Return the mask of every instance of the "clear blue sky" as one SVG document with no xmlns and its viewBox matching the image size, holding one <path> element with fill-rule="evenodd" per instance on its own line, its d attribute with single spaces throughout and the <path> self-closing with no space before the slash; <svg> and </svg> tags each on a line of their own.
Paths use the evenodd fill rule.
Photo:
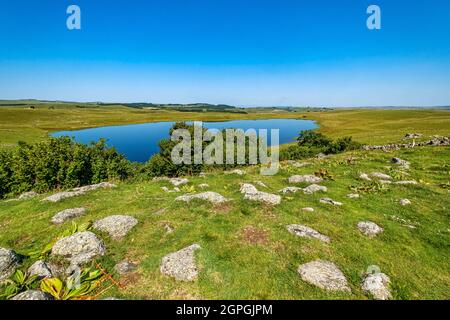
<svg viewBox="0 0 450 320">
<path fill-rule="evenodd" d="M 199 102 L 222 103 L 247 106 L 262 105 L 363 106 L 372 105 L 406 105 L 425 106 L 450 104 L 450 0 L 373 0 L 342 0 L 338 1 L 318 0 L 271 0 L 70 0 L 3 0 L 0 7 L 0 99 L 34 98 L 79 101 Z M 382 10 L 382 31 L 371 31 L 366 28 L 366 10 L 369 4 L 378 4 Z M 82 12 L 82 31 L 69 31 L 66 27 L 66 9 L 71 4 L 79 5 Z"/>
</svg>

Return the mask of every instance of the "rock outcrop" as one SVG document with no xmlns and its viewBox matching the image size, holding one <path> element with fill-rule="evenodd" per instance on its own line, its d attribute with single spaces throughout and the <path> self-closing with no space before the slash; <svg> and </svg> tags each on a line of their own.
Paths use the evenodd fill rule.
<svg viewBox="0 0 450 320">
<path fill-rule="evenodd" d="M 331 262 L 322 260 L 317 260 L 299 266 L 298 271 L 302 280 L 318 287 L 325 290 L 334 291 L 345 291 L 350 292 L 346 277 L 336 265 Z"/>
<path fill-rule="evenodd" d="M 161 273 L 168 276 L 173 277 L 177 280 L 182 281 L 193 281 L 197 279 L 198 274 L 198 270 L 195 259 L 195 251 L 201 248 L 199 244 L 194 244 L 181 250 L 170 254 L 162 258 L 160 269 Z"/>
<path fill-rule="evenodd" d="M 132 216 L 120 215 L 112 215 L 97 221 L 93 224 L 93 228 L 100 231 L 108 233 L 110 237 L 116 240 L 119 240 L 126 236 L 131 230 L 132 228 L 138 224 L 138 220 Z"/>
</svg>

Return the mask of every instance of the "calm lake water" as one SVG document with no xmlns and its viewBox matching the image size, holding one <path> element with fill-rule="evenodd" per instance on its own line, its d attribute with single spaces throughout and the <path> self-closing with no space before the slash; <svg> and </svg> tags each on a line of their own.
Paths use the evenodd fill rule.
<svg viewBox="0 0 450 320">
<path fill-rule="evenodd" d="M 115 148 L 121 153 L 125 155 L 128 160 L 139 162 L 145 162 L 153 155 L 159 151 L 158 142 L 162 139 L 169 138 L 169 130 L 175 122 L 157 122 L 153 123 L 113 126 L 95 128 L 72 131 L 62 131 L 51 134 L 54 137 L 66 136 L 73 137 L 75 141 L 87 144 L 103 138 L 107 140 L 107 145 Z M 269 134 L 268 140 L 268 144 L 272 145 L 270 137 L 270 129 L 279 129 L 279 144 L 292 143 L 302 130 L 307 130 L 317 128 L 316 122 L 309 120 L 281 119 L 270 119 L 268 120 L 239 120 L 219 122 L 203 122 L 203 126 L 208 129 L 224 129 L 231 128 L 247 130 L 248 129 L 254 129 L 258 132 L 259 129 L 267 129 Z"/>
</svg>

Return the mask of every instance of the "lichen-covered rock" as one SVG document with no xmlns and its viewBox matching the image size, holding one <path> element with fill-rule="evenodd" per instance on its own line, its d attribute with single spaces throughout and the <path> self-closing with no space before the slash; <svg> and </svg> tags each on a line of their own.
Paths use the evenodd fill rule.
<svg viewBox="0 0 450 320">
<path fill-rule="evenodd" d="M 375 178 L 383 180 L 392 180 L 392 177 L 386 174 L 378 172 L 375 172 L 370 174 L 370 176 L 373 178 Z"/>
<path fill-rule="evenodd" d="M 327 192 L 327 187 L 318 185 L 317 184 L 313 184 L 303 189 L 303 192 L 306 194 L 313 194 L 313 193 L 321 191 L 322 192 Z"/>
<path fill-rule="evenodd" d="M 93 224 L 93 228 L 98 230 L 104 232 L 108 233 L 110 237 L 116 240 L 119 240 L 127 235 L 134 226 L 138 224 L 138 220 L 134 217 L 123 215 L 112 215 L 97 221 Z"/>
<path fill-rule="evenodd" d="M 189 182 L 189 180 L 185 178 L 173 178 L 169 180 L 170 183 L 176 187 L 177 187 L 188 184 Z"/>
<path fill-rule="evenodd" d="M 197 279 L 198 274 L 198 270 L 195 259 L 195 251 L 201 248 L 199 244 L 195 244 L 176 252 L 168 254 L 168 255 L 162 258 L 160 269 L 161 273 L 165 275 L 173 277 L 177 280 L 182 281 L 193 281 Z"/>
<path fill-rule="evenodd" d="M 281 197 L 278 195 L 268 193 L 260 191 L 255 192 L 257 193 L 247 193 L 244 195 L 244 199 L 247 200 L 252 201 L 265 203 L 271 205 L 277 205 L 281 203 Z"/>
<path fill-rule="evenodd" d="M 406 169 L 408 169 L 410 165 L 410 163 L 409 162 L 396 157 L 395 157 L 391 159 L 391 162 L 400 166 Z"/>
<path fill-rule="evenodd" d="M 61 224 L 69 220 L 83 215 L 87 212 L 85 208 L 70 208 L 72 209 L 67 209 L 62 211 L 58 213 L 51 219 L 52 223 L 57 224 Z"/>
<path fill-rule="evenodd" d="M 309 207 L 302 208 L 302 211 L 307 212 L 314 212 L 315 211 L 314 208 L 310 207 Z"/>
<path fill-rule="evenodd" d="M 388 276 L 383 273 L 375 273 L 373 274 L 367 274 L 364 279 L 362 285 L 362 290 L 372 295 L 374 299 L 381 300 L 388 300 L 392 298 L 391 293 L 389 289 L 390 279 Z"/>
<path fill-rule="evenodd" d="M 320 203 L 328 204 L 336 206 L 342 206 L 343 204 L 341 202 L 335 201 L 330 198 L 322 198 L 321 200 L 320 198 Z"/>
<path fill-rule="evenodd" d="M 105 254 L 106 250 L 103 241 L 98 238 L 95 234 L 89 231 L 82 232 L 79 232 L 67 237 L 61 239 L 56 242 L 52 249 L 52 256 L 60 256 L 66 258 L 73 265 L 79 265 L 90 261 L 97 257 Z"/>
<path fill-rule="evenodd" d="M 404 206 L 411 205 L 411 201 L 408 199 L 402 199 L 399 201 L 400 205 Z"/>
<path fill-rule="evenodd" d="M 131 273 L 137 269 L 137 264 L 134 263 L 126 260 L 120 262 L 115 265 L 114 269 L 119 275 L 123 275 Z"/>
<path fill-rule="evenodd" d="M 35 290 L 27 290 L 13 297 L 11 300 L 24 300 L 22 301 L 29 300 L 53 300 L 53 297 L 48 294 L 41 291 Z"/>
<path fill-rule="evenodd" d="M 365 235 L 371 238 L 376 236 L 384 231 L 384 229 L 375 223 L 368 221 L 362 221 L 357 224 L 358 229 Z"/>
<path fill-rule="evenodd" d="M 304 190 L 302 188 L 296 187 L 287 187 L 283 189 L 278 192 L 285 194 L 294 193 Z"/>
<path fill-rule="evenodd" d="M 369 177 L 369 175 L 365 173 L 361 173 L 363 174 L 360 174 L 359 178 L 363 180 L 369 181 L 373 180 Z"/>
<path fill-rule="evenodd" d="M 0 282 L 10 277 L 15 271 L 20 262 L 20 257 L 12 250 L 7 249 L 3 248 L 0 248 Z"/>
<path fill-rule="evenodd" d="M 223 203 L 228 201 L 228 199 L 227 199 L 218 193 L 214 192 L 205 192 L 203 193 L 187 195 L 180 196 L 175 199 L 175 201 L 180 201 L 189 202 L 193 200 L 194 199 L 198 199 L 208 201 L 214 204 L 218 204 Z"/>
<path fill-rule="evenodd" d="M 18 200 L 26 200 L 31 199 L 39 195 L 37 194 L 39 193 L 37 193 L 33 191 L 29 191 L 31 192 L 26 192 L 21 194 L 18 198 Z"/>
<path fill-rule="evenodd" d="M 303 225 L 293 224 L 294 225 L 289 225 L 287 226 L 287 230 L 291 233 L 297 236 L 302 237 L 311 238 L 319 240 L 323 242 L 330 242 L 330 238 L 309 227 Z"/>
<path fill-rule="evenodd" d="M 342 272 L 336 265 L 331 262 L 322 260 L 317 260 L 299 266 L 298 271 L 302 280 L 318 287 L 325 290 L 334 291 L 345 291 L 350 292 L 350 289 L 347 283 L 347 279 Z"/>
<path fill-rule="evenodd" d="M 44 199 L 43 201 L 54 202 L 58 202 L 64 199 L 82 195 L 89 191 L 96 190 L 100 188 L 112 188 L 116 187 L 116 185 L 108 182 L 102 182 L 102 183 L 75 188 L 69 191 L 60 192 L 50 196 Z"/>
<path fill-rule="evenodd" d="M 50 268 L 45 261 L 41 260 L 38 260 L 30 266 L 28 270 L 28 274 L 31 276 L 36 276 L 41 279 L 44 278 L 50 278 L 53 276 L 52 272 Z"/>
<path fill-rule="evenodd" d="M 258 192 L 257 188 L 253 185 L 248 183 L 243 183 L 242 185 L 241 183 L 240 192 L 243 194 L 254 194 L 258 193 Z"/>
<path fill-rule="evenodd" d="M 323 179 L 314 175 L 294 175 L 289 178 L 289 183 L 293 184 L 302 183 L 318 183 L 323 181 Z"/>
</svg>

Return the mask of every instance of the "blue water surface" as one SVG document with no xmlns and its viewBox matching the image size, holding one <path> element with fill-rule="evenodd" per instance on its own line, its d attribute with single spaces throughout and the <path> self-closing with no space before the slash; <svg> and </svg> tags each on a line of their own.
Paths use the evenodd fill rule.
<svg viewBox="0 0 450 320">
<path fill-rule="evenodd" d="M 69 131 L 60 131 L 52 134 L 53 137 L 69 136 L 74 138 L 78 142 L 86 144 L 97 141 L 102 138 L 106 139 L 107 146 L 114 147 L 128 159 L 137 162 L 144 162 L 159 151 L 158 143 L 161 139 L 165 139 L 169 138 L 169 131 L 175 122 L 155 122 L 153 123 L 113 126 L 101 127 L 88 129 Z M 203 122 L 203 126 L 208 129 L 224 129 L 231 128 L 247 130 L 252 129 L 258 130 L 263 129 L 268 129 L 268 145 L 272 145 L 276 144 L 271 141 L 270 129 L 279 129 L 279 144 L 283 144 L 293 142 L 302 130 L 308 130 L 317 128 L 316 122 L 309 120 L 283 119 L 269 119 L 267 120 L 239 120 L 216 122 Z"/>
</svg>

